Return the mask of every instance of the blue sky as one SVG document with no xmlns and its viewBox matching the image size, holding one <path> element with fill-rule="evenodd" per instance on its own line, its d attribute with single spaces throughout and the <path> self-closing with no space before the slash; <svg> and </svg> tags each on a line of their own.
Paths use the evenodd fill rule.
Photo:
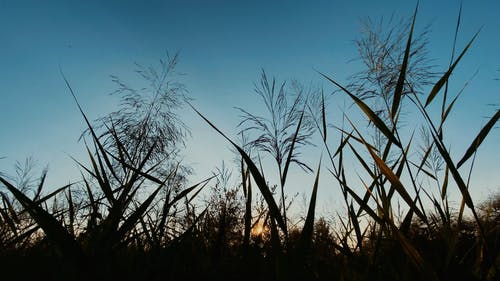
<svg viewBox="0 0 500 281">
<path fill-rule="evenodd" d="M 181 80 L 186 84 L 195 105 L 223 130 L 234 135 L 238 118 L 237 106 L 258 110 L 259 105 L 253 92 L 253 82 L 258 80 L 261 67 L 279 79 L 296 78 L 305 83 L 319 84 L 329 91 L 334 89 L 313 70 L 317 69 L 345 83 L 349 75 L 360 69 L 360 63 L 351 61 L 356 57 L 356 49 L 352 41 L 360 36 L 360 19 L 368 16 L 377 19 L 383 16 L 411 17 L 416 1 L 127 1 L 16 1 L 0 0 L 0 105 L 0 158 L 0 171 L 12 172 L 13 163 L 28 156 L 38 159 L 41 166 L 49 164 L 49 185 L 61 185 L 78 178 L 78 169 L 69 156 L 85 159 L 83 145 L 77 141 L 84 124 L 59 72 L 60 65 L 90 118 L 97 118 L 116 108 L 116 100 L 107 94 L 116 89 L 109 76 L 115 75 L 134 84 L 134 63 L 155 64 L 167 52 L 180 51 L 179 70 L 187 74 Z M 475 71 L 479 72 L 467 89 L 454 114 L 455 121 L 449 124 L 451 148 L 461 155 L 486 119 L 482 118 L 494 111 L 487 103 L 499 103 L 500 72 L 499 1 L 480 1 L 464 0 L 461 30 L 457 46 L 461 49 L 479 28 L 483 27 L 479 37 L 462 62 L 454 78 L 458 89 Z M 227 144 L 190 110 L 180 113 L 193 132 L 184 151 L 185 162 L 196 169 L 193 179 L 203 178 L 223 160 L 230 161 L 232 157 Z M 422 0 L 417 19 L 417 29 L 431 22 L 430 54 L 442 71 L 448 63 L 460 1 L 438 1 Z M 478 155 L 480 162 L 475 173 L 475 197 L 483 198 L 499 187 L 499 134 L 496 129 L 489 137 Z M 338 111 L 340 100 L 332 99 L 331 110 Z M 320 153 L 314 152 L 310 164 L 315 167 Z M 323 198 L 336 198 L 330 192 L 322 191 Z M 304 184 L 309 187 L 312 183 L 308 176 Z"/>
</svg>

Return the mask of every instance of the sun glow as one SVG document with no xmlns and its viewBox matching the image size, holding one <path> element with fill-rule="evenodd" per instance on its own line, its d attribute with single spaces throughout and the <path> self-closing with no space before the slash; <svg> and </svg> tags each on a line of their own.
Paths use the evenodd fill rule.
<svg viewBox="0 0 500 281">
<path fill-rule="evenodd" d="M 262 220 L 260 220 L 252 227 L 251 231 L 251 235 L 254 236 L 261 236 L 265 230 L 265 228 L 264 224 Z"/>
</svg>

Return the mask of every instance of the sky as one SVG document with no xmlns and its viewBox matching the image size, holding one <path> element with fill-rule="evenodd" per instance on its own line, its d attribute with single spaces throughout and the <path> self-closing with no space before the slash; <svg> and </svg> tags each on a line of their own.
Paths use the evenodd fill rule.
<svg viewBox="0 0 500 281">
<path fill-rule="evenodd" d="M 117 76 L 133 85 L 138 82 L 134 63 L 155 64 L 167 53 L 180 53 L 178 70 L 185 74 L 180 79 L 186 86 L 195 106 L 220 128 L 234 137 L 240 114 L 234 107 L 257 111 L 263 106 L 256 98 L 253 83 L 258 81 L 261 69 L 280 80 L 297 79 L 306 84 L 319 85 L 329 92 L 335 89 L 314 70 L 325 73 L 343 83 L 361 67 L 353 41 L 360 36 L 360 20 L 364 18 L 411 17 L 417 1 L 260 1 L 161 1 L 157 0 L 135 1 L 46 1 L 0 0 L 0 130 L 0 172 L 12 173 L 13 164 L 31 155 L 42 166 L 49 165 L 48 185 L 55 187 L 80 179 L 78 167 L 71 158 L 86 159 L 83 143 L 77 140 L 86 127 L 60 73 L 61 68 L 90 119 L 98 118 L 117 108 L 117 99 L 108 95 L 116 89 L 109 75 Z M 455 121 L 450 124 L 450 147 L 461 155 L 494 109 L 487 104 L 500 102 L 500 70 L 499 1 L 480 1 L 464 0 L 461 27 L 457 45 L 460 50 L 481 27 L 480 35 L 460 64 L 454 78 L 458 89 L 477 71 L 452 115 Z M 193 181 L 207 177 L 223 160 L 229 163 L 234 156 L 227 143 L 188 107 L 179 113 L 192 132 L 183 153 L 185 163 L 194 168 Z M 439 1 L 421 0 L 418 7 L 417 29 L 431 23 L 430 54 L 441 72 L 448 66 L 460 1 Z M 473 198 L 483 198 L 499 188 L 499 130 L 494 130 L 480 149 L 474 179 Z M 295 177 L 297 185 L 292 191 L 309 193 L 313 175 Z M 344 101 L 334 96 L 330 102 L 331 111 L 340 111 Z M 335 193 L 323 189 L 320 193 L 325 202 L 336 202 Z M 313 168 L 317 165 L 320 152 L 315 151 L 308 161 Z"/>
</svg>

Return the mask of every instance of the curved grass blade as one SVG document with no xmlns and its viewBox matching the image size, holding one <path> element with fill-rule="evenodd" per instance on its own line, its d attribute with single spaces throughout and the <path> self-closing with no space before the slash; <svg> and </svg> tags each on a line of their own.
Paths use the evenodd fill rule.
<svg viewBox="0 0 500 281">
<path fill-rule="evenodd" d="M 107 166 L 116 179 L 120 178 L 114 173 L 113 165 L 112 164 L 106 155 L 106 151 L 100 141 L 90 122 L 84 112 L 80 104 L 79 103 L 77 98 L 69 82 L 62 71 L 62 69 L 60 69 L 60 73 L 64 80 L 75 102 L 87 125 L 95 143 L 99 149 L 104 159 Z"/>
<path fill-rule="evenodd" d="M 286 225 L 272 194 L 265 180 L 254 163 L 244 150 L 241 148 L 229 138 L 213 124 L 196 109 L 192 105 L 188 103 L 193 110 L 214 129 L 228 141 L 234 146 L 241 155 L 245 161 L 251 173 L 269 208 L 270 214 L 276 221 L 284 233 L 287 233 Z"/>
<path fill-rule="evenodd" d="M 467 150 L 463 157 L 462 158 L 457 164 L 457 168 L 459 168 L 474 154 L 477 149 L 481 144 L 488 134 L 493 127 L 500 118 L 500 111 L 499 109 L 496 113 L 481 130 Z"/>
<path fill-rule="evenodd" d="M 401 145 L 389 128 L 387 126 L 374 111 L 361 100 L 345 88 L 335 81 L 322 73 L 318 73 L 338 87 L 347 94 L 348 94 L 358 106 L 365 114 L 370 120 L 387 138 L 389 140 L 397 146 L 401 148 Z"/>
<path fill-rule="evenodd" d="M 197 197 L 200 192 L 208 185 L 209 180 L 210 180 L 215 177 L 211 177 L 195 185 L 198 186 L 203 183 L 195 193 L 191 196 L 187 202 L 187 203 L 191 203 L 192 200 Z M 175 201 L 175 198 L 174 199 Z"/>
<path fill-rule="evenodd" d="M 332 160 L 332 162 L 334 158 L 342 152 L 344 147 L 348 142 L 351 137 L 351 135 L 347 135 L 346 137 L 342 137 L 341 141 L 332 157 L 331 155 L 330 157 Z M 330 149 L 326 150 L 329 151 L 329 150 Z M 352 135 L 352 132 L 351 133 Z"/>
<path fill-rule="evenodd" d="M 190 187 L 185 189 L 175 196 L 169 203 L 170 207 L 180 200 L 185 197 L 191 192 L 195 189 L 202 184 L 203 184 L 199 190 L 195 193 L 197 194 L 205 187 L 210 180 L 216 177 L 216 175 L 215 175 L 195 184 Z M 193 198 L 189 199 L 192 200 Z"/>
<path fill-rule="evenodd" d="M 418 3 L 413 16 L 412 26 L 411 26 L 406 47 L 399 77 L 396 86 L 395 91 L 393 97 L 393 101 L 391 109 L 391 118 L 394 122 L 396 115 L 398 109 L 400 104 L 401 98 L 403 94 L 403 91 L 408 63 L 410 55 L 410 51 L 412 39 L 416 17 L 418 7 Z"/>
<path fill-rule="evenodd" d="M 395 167 L 399 161 L 399 165 L 395 173 L 396 177 L 401 178 L 402 173 L 404 168 L 408 161 L 407 162 L 407 157 L 409 149 L 411 144 L 411 139 L 400 157 L 402 156 L 402 158 L 400 161 L 399 157 L 395 162 L 393 167 L 391 167 L 392 172 L 396 167 Z M 395 188 L 392 184 L 389 190 L 388 195 L 389 200 L 392 198 Z"/>
<path fill-rule="evenodd" d="M 478 35 L 480 31 L 480 30 L 476 32 L 476 33 L 466 46 L 464 49 L 455 61 L 446 72 L 438 81 L 434 86 L 431 91 L 426 101 L 425 106 L 426 107 L 430 104 L 437 94 L 448 80 L 454 69 L 463 56 L 469 48 L 475 39 Z"/>
<path fill-rule="evenodd" d="M 457 21 L 454 34 L 454 38 L 452 48 L 450 61 L 449 65 L 451 66 L 453 63 L 454 58 L 456 50 L 456 45 L 460 27 L 462 11 L 462 3 L 460 3 L 460 6 L 458 14 Z M 447 100 L 448 90 L 449 82 L 445 83 L 445 89 L 443 94 L 442 107 L 441 105 L 442 123 L 443 123 L 446 118 L 445 115 L 445 108 Z M 450 109 L 450 107 L 447 108 Z"/>
<path fill-rule="evenodd" d="M 395 189 L 406 202 L 422 220 L 427 221 L 424 215 L 418 208 L 414 203 L 412 199 L 400 181 L 398 176 L 389 168 L 385 162 L 381 159 L 367 146 L 367 150 L 368 149 L 372 157 L 375 161 L 380 170 L 386 177 Z"/>
<path fill-rule="evenodd" d="M 289 167 L 293 154 L 293 152 L 297 137 L 299 133 L 303 118 L 304 114 L 303 110 L 299 119 L 295 133 L 293 137 L 292 142 L 290 145 L 289 153 L 288 154 L 284 168 L 281 180 L 281 186 L 284 187 Z"/>
</svg>

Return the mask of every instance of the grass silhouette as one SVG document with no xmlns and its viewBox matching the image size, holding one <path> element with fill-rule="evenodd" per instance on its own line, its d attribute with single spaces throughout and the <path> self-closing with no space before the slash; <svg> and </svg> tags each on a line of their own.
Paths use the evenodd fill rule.
<svg viewBox="0 0 500 281">
<path fill-rule="evenodd" d="M 68 81 L 66 82 L 88 128 L 87 148 L 90 165 L 81 164 L 82 182 L 64 186 L 46 195 L 43 190 L 46 173 L 42 174 L 33 196 L 4 177 L 0 177 L 2 185 L 0 213 L 0 274 L 4 280 L 279 280 L 498 280 L 500 264 L 499 234 L 500 207 L 498 194 L 478 206 L 469 194 L 468 176 L 458 170 L 466 163 L 476 161 L 475 153 L 500 117 L 499 109 L 479 132 L 458 162 L 453 161 L 443 137 L 445 123 L 460 93 L 451 102 L 444 98 L 438 106 L 443 109 L 438 119 L 433 119 L 428 111 L 438 100 L 440 93 L 447 92 L 449 78 L 477 36 L 472 38 L 424 98 L 413 90 L 406 78 L 412 50 L 412 39 L 416 16 L 415 12 L 399 70 L 383 114 L 333 78 L 323 73 L 319 74 L 352 100 L 380 136 L 382 143 L 375 144 L 345 115 L 345 126 L 331 130 L 326 121 L 328 110 L 322 92 L 317 98 L 317 115 L 312 114 L 313 109 L 302 96 L 286 104 L 284 88 L 277 86 L 263 73 L 260 94 L 271 114 L 269 121 L 245 111 L 244 125 L 261 133 L 249 145 L 240 145 L 191 105 L 203 120 L 233 146 L 240 160 L 240 183 L 231 185 L 224 167 L 212 176 L 190 187 L 173 180 L 181 171 L 171 168 L 168 173 L 158 173 L 163 161 L 156 152 L 159 144 L 154 141 L 142 142 L 148 132 L 140 130 L 135 142 L 125 141 L 110 117 L 99 128 L 107 128 L 105 138 L 95 129 L 78 103 Z M 287 199 L 284 192 L 289 166 L 293 164 L 306 167 L 298 157 L 300 147 L 310 145 L 308 139 L 314 128 L 319 132 L 327 155 L 318 161 L 308 207 L 302 223 L 293 222 L 287 213 Z M 346 215 L 336 226 L 316 214 L 316 200 L 319 183 L 325 164 L 336 181 L 342 192 Z M 415 159 L 416 150 L 412 133 L 399 126 L 402 104 L 409 101 L 420 114 L 427 140 L 419 159 Z M 350 154 L 367 177 L 361 178 L 364 191 L 359 193 L 347 175 L 344 158 Z M 258 152 L 269 152 L 277 162 L 279 186 L 271 185 L 261 164 Z M 453 211 L 446 196 L 450 187 L 457 186 L 462 197 L 460 210 Z M 439 196 L 435 195 L 420 184 L 424 179 L 439 185 Z M 441 160 L 445 167 L 443 171 L 428 169 L 431 156 Z M 205 204 L 197 201 L 202 191 L 212 193 Z M 329 141 L 336 132 L 340 137 L 339 145 L 332 147 Z M 396 202 L 405 206 L 403 215 L 398 220 Z M 429 199 L 434 209 L 425 209 L 422 201 Z M 473 217 L 464 216 L 467 207 Z"/>
</svg>

